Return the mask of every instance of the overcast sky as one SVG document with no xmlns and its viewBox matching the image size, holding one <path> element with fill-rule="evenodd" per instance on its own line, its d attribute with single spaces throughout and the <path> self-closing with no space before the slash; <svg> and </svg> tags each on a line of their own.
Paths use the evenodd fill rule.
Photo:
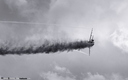
<svg viewBox="0 0 128 80">
<path fill-rule="evenodd" d="M 128 80 L 128 40 L 128 22 L 127 24 L 128 16 L 128 0 L 0 0 L 0 46 L 5 46 L 9 43 L 14 44 L 9 47 L 18 46 L 20 45 L 23 46 L 28 42 L 31 44 L 36 44 L 37 46 L 44 42 L 46 39 L 53 42 L 56 41 L 63 41 L 61 42 L 67 41 L 84 40 L 88 40 L 91 29 L 94 29 L 93 35 L 94 34 L 95 45 L 91 49 L 91 56 L 88 56 L 88 49 L 86 48 L 82 50 L 82 52 L 75 51 L 69 52 L 60 52 L 48 54 L 44 54 L 24 55 L 18 56 L 20 55 L 12 55 L 0 56 L 0 76 L 7 77 L 28 77 L 32 80 Z M 29 24 L 30 23 L 47 23 L 45 24 Z M 25 23 L 17 23 L 20 22 L 30 22 L 27 24 Z M 1 22 L 6 21 L 8 22 Z M 11 22 L 18 22 L 14 23 Z M 81 53 L 84 52 L 85 54 Z"/>
</svg>

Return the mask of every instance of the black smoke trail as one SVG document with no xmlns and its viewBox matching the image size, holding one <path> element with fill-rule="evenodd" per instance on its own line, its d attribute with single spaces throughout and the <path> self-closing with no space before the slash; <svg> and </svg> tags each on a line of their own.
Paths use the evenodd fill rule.
<svg viewBox="0 0 128 80">
<path fill-rule="evenodd" d="M 28 48 L 24 47 L 18 47 L 11 49 L 10 50 L 9 46 L 0 47 L 0 55 L 14 54 L 18 55 L 27 54 L 31 54 L 44 53 L 49 54 L 50 53 L 61 52 L 65 51 L 78 50 L 85 48 L 87 48 L 88 44 L 87 46 L 87 41 L 81 41 L 67 42 L 60 42 L 50 43 L 46 41 L 45 43 L 40 46 L 36 47 L 35 47 L 32 45 L 31 44 Z"/>
</svg>

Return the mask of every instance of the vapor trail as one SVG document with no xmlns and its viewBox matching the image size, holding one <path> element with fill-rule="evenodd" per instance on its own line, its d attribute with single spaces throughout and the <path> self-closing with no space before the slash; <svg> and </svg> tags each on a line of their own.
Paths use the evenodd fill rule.
<svg viewBox="0 0 128 80">
<path fill-rule="evenodd" d="M 25 22 L 13 21 L 0 21 L 0 23 L 8 23 L 12 24 L 10 23 L 15 24 L 37 24 L 50 25 L 54 25 L 61 26 L 63 25 L 57 24 L 45 23 L 33 22 Z"/>
<path fill-rule="evenodd" d="M 0 23 L 13 24 L 21 24 L 34 25 L 44 25 L 51 26 L 49 25 L 56 26 L 66 26 L 64 25 L 51 23 L 46 23 L 34 22 L 25 22 L 13 21 L 0 21 Z M 68 25 L 68 27 L 74 28 L 84 28 L 82 27 L 75 27 L 77 26 L 74 27 L 74 25 Z"/>
<path fill-rule="evenodd" d="M 19 55 L 26 54 L 32 54 L 43 53 L 47 54 L 51 53 L 60 52 L 66 51 L 79 50 L 85 48 L 87 48 L 87 41 L 76 41 L 72 42 L 64 42 L 60 43 L 62 42 L 50 43 L 47 42 L 43 44 L 40 46 L 36 47 L 32 46 L 32 45 L 27 48 L 25 46 L 21 47 L 17 47 L 17 48 L 10 49 L 9 46 L 3 47 L 0 48 L 0 55 L 15 54 Z"/>
<path fill-rule="evenodd" d="M 88 54 L 82 51 L 74 50 L 85 55 L 89 55 Z"/>
</svg>

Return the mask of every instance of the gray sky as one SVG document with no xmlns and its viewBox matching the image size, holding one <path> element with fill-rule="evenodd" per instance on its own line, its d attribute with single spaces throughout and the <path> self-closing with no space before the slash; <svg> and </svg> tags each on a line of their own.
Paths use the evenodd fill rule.
<svg viewBox="0 0 128 80">
<path fill-rule="evenodd" d="M 10 47 L 22 45 L 21 46 L 25 45 L 29 40 L 29 44 L 35 44 L 40 45 L 43 41 L 47 39 L 50 41 L 65 41 L 84 40 L 88 40 L 91 29 L 92 28 L 94 29 L 94 33 L 95 44 L 91 50 L 91 56 L 88 56 L 88 49 L 81 50 L 86 53 L 84 54 L 76 51 L 68 52 L 59 52 L 52 54 L 47 54 L 25 55 L 20 56 L 16 55 L 12 55 L 0 56 L 0 76 L 7 77 L 29 77 L 33 80 L 91 80 L 128 80 L 128 73 L 127 69 L 128 65 L 127 63 L 128 59 L 128 31 L 127 33 L 128 27 L 128 22 L 127 24 L 128 17 L 127 13 L 128 13 L 128 0 L 0 0 L 0 42 L 1 46 L 6 45 L 6 41 L 12 44 Z M 24 24 L 18 23 L 17 24 L 5 22 L 5 23 L 1 21 L 29 22 L 40 23 L 47 23 L 45 24 Z M 50 25 L 52 24 L 58 24 L 56 25 Z"/>
</svg>

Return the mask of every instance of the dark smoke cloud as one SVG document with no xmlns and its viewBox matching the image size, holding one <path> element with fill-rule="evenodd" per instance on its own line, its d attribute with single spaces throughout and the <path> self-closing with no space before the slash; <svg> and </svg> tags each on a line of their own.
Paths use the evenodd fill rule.
<svg viewBox="0 0 128 80">
<path fill-rule="evenodd" d="M 17 15 L 19 17 L 14 17 L 14 19 L 12 19 L 11 14 L 9 15 L 8 19 L 6 19 L 8 23 L 0 23 L 1 27 L 0 28 L 0 53 L 1 55 L 12 54 L 27 54 L 46 53 L 52 53 L 60 51 L 65 51 L 65 50 L 69 51 L 75 49 L 77 49 L 86 48 L 87 46 L 85 39 L 88 38 L 88 30 L 86 27 L 86 25 L 83 25 L 83 16 L 80 16 L 77 10 L 76 6 L 74 11 L 74 7 L 68 6 L 70 5 L 74 6 L 75 3 L 76 5 L 78 1 L 77 0 L 72 4 L 68 3 L 71 1 L 65 0 L 66 1 L 60 0 L 62 1 L 56 0 L 36 0 L 38 1 L 32 0 L 10 0 L 12 1 L 5 0 L 4 3 L 7 8 L 8 13 L 9 12 L 12 12 L 13 15 Z M 47 23 L 45 24 L 25 24 L 28 22 L 29 23 L 35 22 L 42 23 Z M 80 7 L 80 13 L 84 13 L 83 9 L 84 8 Z M 9 23 L 10 20 L 10 22 L 13 21 L 17 23 Z M 50 25 L 52 24 L 60 24 L 58 25 Z M 58 42 L 56 41 L 60 40 L 60 42 Z M 81 41 L 76 41 L 78 40 L 83 40 Z M 26 23 L 22 23 L 22 22 L 26 22 Z M 81 2 L 84 3 L 84 1 Z M 84 22 L 86 22 L 85 19 Z M 76 35 L 74 36 L 71 35 Z M 18 23 L 19 21 L 19 25 Z M 53 42 L 52 40 L 53 38 Z M 65 41 L 66 39 L 66 43 Z"/>
<path fill-rule="evenodd" d="M 60 42 L 50 43 L 49 41 L 45 41 L 45 43 L 38 47 L 34 47 L 34 45 L 30 45 L 28 48 L 24 47 L 17 47 L 12 49 L 11 50 L 9 46 L 11 45 L 7 45 L 0 48 L 0 55 L 15 54 L 19 55 L 26 54 L 31 54 L 44 53 L 49 54 L 50 53 L 54 53 L 60 51 L 61 52 L 65 51 L 78 50 L 85 48 L 87 48 L 87 41 L 81 41 L 67 42 Z"/>
</svg>

